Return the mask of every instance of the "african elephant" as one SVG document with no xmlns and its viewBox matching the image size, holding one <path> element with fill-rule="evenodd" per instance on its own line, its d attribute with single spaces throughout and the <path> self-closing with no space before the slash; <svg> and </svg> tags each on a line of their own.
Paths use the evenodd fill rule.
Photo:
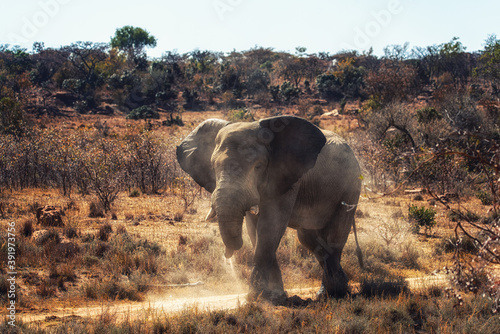
<svg viewBox="0 0 500 334">
<path fill-rule="evenodd" d="M 201 186 L 211 193 L 212 208 L 207 218 L 217 216 L 221 236 L 226 248 L 226 257 L 230 258 L 234 251 L 242 247 L 242 224 L 245 217 L 248 232 L 254 248 L 254 266 L 250 280 L 250 296 L 260 295 L 277 303 L 286 299 L 280 270 L 276 257 L 276 250 L 287 227 L 297 230 L 298 238 L 303 245 L 314 253 L 323 269 L 322 284 L 318 296 L 343 296 L 347 293 L 348 279 L 340 264 L 342 251 L 354 222 L 354 216 L 360 193 L 361 183 L 360 167 L 351 149 L 344 140 L 334 133 L 322 130 L 304 119 L 292 116 L 281 116 L 248 123 L 242 122 L 233 123 L 216 119 L 206 120 L 190 133 L 177 148 L 177 158 L 181 166 Z"/>
</svg>

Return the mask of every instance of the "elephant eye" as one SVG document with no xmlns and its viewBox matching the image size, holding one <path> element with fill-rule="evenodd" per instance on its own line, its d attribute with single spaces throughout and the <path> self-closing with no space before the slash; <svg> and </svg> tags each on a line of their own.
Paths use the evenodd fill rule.
<svg viewBox="0 0 500 334">
<path fill-rule="evenodd" d="M 255 166 L 255 170 L 256 170 L 258 171 L 263 169 L 264 167 L 264 163 L 260 162 L 258 162 Z"/>
</svg>

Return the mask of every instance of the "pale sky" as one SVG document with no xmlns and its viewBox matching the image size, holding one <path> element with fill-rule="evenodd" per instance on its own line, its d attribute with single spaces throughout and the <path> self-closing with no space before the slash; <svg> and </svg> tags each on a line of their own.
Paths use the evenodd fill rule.
<svg viewBox="0 0 500 334">
<path fill-rule="evenodd" d="M 0 44 L 20 45 L 30 51 L 34 41 L 44 42 L 47 47 L 58 47 L 78 41 L 109 42 L 116 29 L 125 25 L 131 25 L 145 29 L 158 39 L 157 47 L 148 51 L 149 56 L 156 57 L 167 51 L 177 50 L 181 54 L 195 49 L 228 52 L 233 50 L 242 51 L 258 46 L 270 47 L 278 51 L 294 52 L 297 46 L 307 47 L 307 53 L 322 52 L 335 53 L 342 50 L 352 50 L 365 51 L 372 47 L 377 55 L 382 55 L 385 46 L 409 42 L 411 47 L 446 43 L 456 36 L 471 51 L 481 50 L 488 35 L 495 34 L 500 38 L 500 0 L 490 0 L 463 1 L 457 0 L 286 0 L 133 0 L 25 0 L 15 1 L 0 0 Z"/>
</svg>

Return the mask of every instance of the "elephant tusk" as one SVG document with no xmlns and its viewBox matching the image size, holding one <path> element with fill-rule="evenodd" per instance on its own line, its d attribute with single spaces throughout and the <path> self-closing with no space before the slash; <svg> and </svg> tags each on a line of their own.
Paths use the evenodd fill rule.
<svg viewBox="0 0 500 334">
<path fill-rule="evenodd" d="M 258 215 L 260 211 L 259 208 L 259 206 L 257 205 L 255 205 L 251 207 L 249 211 L 252 215 Z"/>
<path fill-rule="evenodd" d="M 216 217 L 216 213 L 214 209 L 213 208 L 212 206 L 210 209 L 210 210 L 207 215 L 205 219 L 205 221 L 209 221 L 214 218 Z"/>
</svg>

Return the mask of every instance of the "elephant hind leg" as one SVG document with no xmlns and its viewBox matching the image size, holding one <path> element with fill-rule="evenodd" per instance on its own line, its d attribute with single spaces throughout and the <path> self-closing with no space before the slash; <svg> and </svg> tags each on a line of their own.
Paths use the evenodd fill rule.
<svg viewBox="0 0 500 334">
<path fill-rule="evenodd" d="M 298 235 L 299 241 L 306 247 L 313 252 L 323 269 L 322 286 L 317 296 L 326 296 L 338 298 L 344 297 L 348 291 L 348 280 L 347 276 L 343 270 L 340 263 L 342 251 L 348 237 L 351 225 L 340 227 L 335 224 L 324 230 L 310 230 L 298 229 Z"/>
</svg>

